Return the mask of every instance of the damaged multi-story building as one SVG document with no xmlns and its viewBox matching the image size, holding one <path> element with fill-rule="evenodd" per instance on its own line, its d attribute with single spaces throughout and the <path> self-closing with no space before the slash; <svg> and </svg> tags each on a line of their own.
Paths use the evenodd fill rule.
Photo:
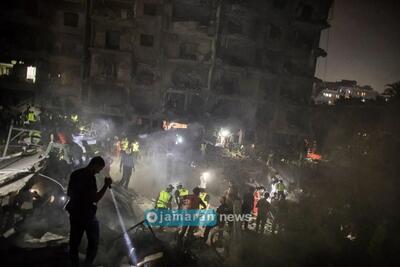
<svg viewBox="0 0 400 267">
<path fill-rule="evenodd" d="M 327 19 L 332 0 L 326 0 L 157 0 L 44 1 L 13 1 L 38 5 L 40 24 L 31 24 L 44 34 L 43 39 L 34 34 L 38 41 L 48 43 L 41 48 L 44 56 L 43 60 L 31 62 L 38 68 L 36 86 L 45 93 L 68 95 L 77 100 L 82 106 L 97 112 L 118 116 L 131 123 L 159 125 L 162 120 L 172 120 L 184 122 L 199 122 L 206 125 L 211 122 L 232 121 L 233 126 L 244 130 L 245 141 L 260 144 L 280 144 L 294 147 L 308 132 L 308 116 L 317 57 L 327 55 L 319 46 L 321 31 L 329 26 Z M 13 17 L 18 23 L 27 24 L 26 20 Z M 40 7 L 50 5 L 54 9 Z M 51 20 L 42 12 L 48 12 Z"/>
</svg>

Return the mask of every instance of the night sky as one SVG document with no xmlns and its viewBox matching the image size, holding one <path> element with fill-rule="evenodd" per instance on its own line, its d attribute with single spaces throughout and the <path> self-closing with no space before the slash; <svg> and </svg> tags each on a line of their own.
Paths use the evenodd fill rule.
<svg viewBox="0 0 400 267">
<path fill-rule="evenodd" d="M 317 67 L 316 76 L 324 80 L 333 81 L 344 79 L 356 80 L 362 85 L 371 85 L 376 91 L 382 91 L 385 84 L 392 83 L 396 81 L 400 81 L 400 0 L 335 0 L 333 14 L 333 18 L 330 22 L 331 28 L 323 32 L 320 46 L 329 52 L 327 58 L 320 58 Z"/>
</svg>

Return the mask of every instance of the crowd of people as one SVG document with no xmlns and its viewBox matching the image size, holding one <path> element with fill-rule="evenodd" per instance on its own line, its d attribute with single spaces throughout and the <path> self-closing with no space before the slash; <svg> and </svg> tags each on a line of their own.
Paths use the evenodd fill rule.
<svg viewBox="0 0 400 267">
<path fill-rule="evenodd" d="M 215 225 L 202 227 L 194 226 L 181 226 L 178 232 L 178 245 L 183 246 L 193 238 L 196 232 L 199 233 L 195 235 L 202 235 L 204 242 L 208 242 L 212 229 L 215 228 L 216 238 L 210 240 L 210 245 L 221 240 L 224 229 L 230 234 L 234 227 L 238 227 L 242 230 L 248 232 L 254 232 L 258 234 L 264 234 L 268 232 L 271 234 L 277 234 L 284 231 L 285 220 L 287 212 L 286 187 L 282 179 L 278 180 L 274 177 L 271 184 L 272 189 L 272 193 L 267 192 L 263 186 L 254 187 L 249 186 L 246 192 L 240 194 L 237 186 L 231 184 L 219 199 L 219 205 L 216 207 L 210 207 L 210 195 L 205 188 L 199 187 L 195 187 L 191 192 L 181 184 L 177 184 L 176 188 L 170 184 L 165 189 L 160 191 L 158 196 L 155 201 L 154 209 L 171 209 L 175 208 L 185 210 L 200 210 L 214 208 L 217 215 L 217 221 Z M 220 215 L 239 214 L 249 216 L 242 216 L 243 220 L 236 222 L 223 220 Z M 270 228 L 266 227 L 269 221 Z M 165 228 L 160 227 L 161 231 Z"/>
</svg>

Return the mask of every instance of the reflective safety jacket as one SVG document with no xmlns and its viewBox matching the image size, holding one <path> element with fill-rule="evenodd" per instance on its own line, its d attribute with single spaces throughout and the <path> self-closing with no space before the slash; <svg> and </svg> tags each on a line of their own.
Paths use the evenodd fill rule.
<svg viewBox="0 0 400 267">
<path fill-rule="evenodd" d="M 72 114 L 71 117 L 71 121 L 75 123 L 79 122 L 78 121 L 78 115 L 76 114 Z"/>
<path fill-rule="evenodd" d="M 279 192 L 283 192 L 285 189 L 285 185 L 282 183 L 278 183 L 276 186 L 277 191 Z"/>
<path fill-rule="evenodd" d="M 124 138 L 121 142 L 121 150 L 125 151 L 127 150 L 129 146 L 129 142 L 128 142 L 127 138 Z"/>
<path fill-rule="evenodd" d="M 171 197 L 172 197 L 170 193 L 164 190 L 160 192 L 159 195 L 156 205 L 156 208 L 168 208 L 169 206 L 170 200 L 171 202 Z"/>
<path fill-rule="evenodd" d="M 183 197 L 189 195 L 189 190 L 185 188 L 180 188 L 182 189 L 178 189 L 179 195 L 179 197 Z"/>
<path fill-rule="evenodd" d="M 207 200 L 207 198 L 208 194 L 205 192 L 200 192 L 199 197 L 206 205 L 207 206 L 206 208 L 202 206 L 200 206 L 201 209 L 205 209 L 208 208 L 209 204 Z"/>
<path fill-rule="evenodd" d="M 29 135 L 31 138 L 35 138 L 40 139 L 41 137 L 41 132 L 39 131 L 31 131 L 30 130 Z"/>
<path fill-rule="evenodd" d="M 34 112 L 33 111 L 29 111 L 27 115 L 27 121 L 31 122 L 35 122 L 36 120 L 36 116 Z"/>
<path fill-rule="evenodd" d="M 132 150 L 132 152 L 139 152 L 140 147 L 138 142 L 136 142 L 138 141 L 134 142 L 131 144 Z"/>
</svg>

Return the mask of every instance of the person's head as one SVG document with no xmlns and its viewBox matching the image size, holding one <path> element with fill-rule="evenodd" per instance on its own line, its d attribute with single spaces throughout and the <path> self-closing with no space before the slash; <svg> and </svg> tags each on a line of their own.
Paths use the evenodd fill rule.
<svg viewBox="0 0 400 267">
<path fill-rule="evenodd" d="M 269 192 L 265 192 L 264 194 L 264 198 L 267 199 L 268 199 L 270 195 Z"/>
<path fill-rule="evenodd" d="M 99 156 L 97 156 L 92 158 L 87 166 L 88 169 L 94 174 L 96 174 L 100 172 L 105 166 L 105 162 L 103 158 Z"/>
<path fill-rule="evenodd" d="M 178 184 L 177 187 L 177 189 L 182 189 L 183 185 L 182 187 L 182 184 Z"/>
<path fill-rule="evenodd" d="M 195 187 L 193 190 L 193 194 L 199 196 L 201 191 L 202 190 L 198 187 Z"/>
<path fill-rule="evenodd" d="M 283 183 L 283 180 L 281 179 L 280 178 L 279 183 Z"/>
<path fill-rule="evenodd" d="M 167 192 L 172 192 L 174 188 L 174 186 L 172 186 L 171 184 L 169 185 L 168 186 L 166 189 Z"/>
</svg>

